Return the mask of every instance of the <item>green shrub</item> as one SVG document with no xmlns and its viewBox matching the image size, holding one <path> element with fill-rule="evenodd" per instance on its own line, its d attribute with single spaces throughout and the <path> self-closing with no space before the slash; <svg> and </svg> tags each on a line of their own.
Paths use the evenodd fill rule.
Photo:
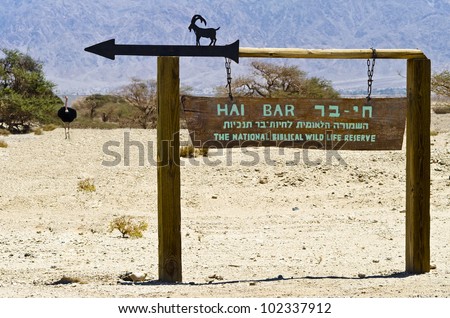
<svg viewBox="0 0 450 318">
<path fill-rule="evenodd" d="M 109 227 L 109 232 L 112 232 L 117 229 L 121 233 L 123 238 L 129 237 L 132 238 L 141 238 L 143 235 L 143 231 L 147 230 L 148 226 L 148 223 L 144 221 L 137 221 L 134 217 L 130 216 L 122 216 L 116 218 L 110 222 Z"/>
<path fill-rule="evenodd" d="M 78 189 L 79 191 L 92 192 L 96 191 L 96 188 L 94 184 L 92 179 L 88 178 L 86 179 L 80 180 L 78 183 Z"/>
</svg>

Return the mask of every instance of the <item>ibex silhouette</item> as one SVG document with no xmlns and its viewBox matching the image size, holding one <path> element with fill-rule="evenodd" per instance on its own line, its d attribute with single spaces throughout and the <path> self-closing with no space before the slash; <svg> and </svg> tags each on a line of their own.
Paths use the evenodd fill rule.
<svg viewBox="0 0 450 318">
<path fill-rule="evenodd" d="M 216 29 L 212 28 L 208 28 L 206 29 L 198 27 L 195 23 L 198 20 L 206 25 L 207 24 L 205 19 L 200 15 L 194 15 L 191 20 L 191 23 L 188 28 L 190 32 L 191 31 L 193 30 L 196 35 L 196 46 L 200 46 L 200 38 L 204 37 L 205 38 L 209 38 L 211 41 L 209 45 L 209 46 L 214 45 L 215 45 L 217 39 L 216 38 L 216 31 L 220 29 L 220 27 Z"/>
</svg>

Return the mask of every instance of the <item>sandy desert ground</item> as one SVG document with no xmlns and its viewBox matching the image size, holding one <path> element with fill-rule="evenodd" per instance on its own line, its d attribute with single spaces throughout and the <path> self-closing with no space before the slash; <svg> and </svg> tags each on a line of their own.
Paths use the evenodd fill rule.
<svg viewBox="0 0 450 318">
<path fill-rule="evenodd" d="M 432 114 L 432 121 L 431 200 L 431 272 L 421 275 L 405 274 L 405 151 L 373 152 L 342 151 L 337 154 L 299 149 L 254 148 L 210 153 L 209 158 L 182 159 L 182 203 L 183 283 L 174 285 L 157 284 L 157 243 L 156 168 L 147 155 L 155 156 L 156 131 L 150 130 L 73 130 L 71 141 L 64 140 L 64 132 L 61 128 L 41 135 L 12 135 L 0 138 L 8 143 L 8 148 L 0 148 L 0 297 L 450 297 L 450 114 L 440 115 Z M 112 219 L 122 215 L 130 215 L 148 221 L 149 227 L 142 239 L 123 239 L 118 231 L 108 232 L 108 226 Z M 145 272 L 149 282 L 141 284 L 119 283 L 119 276 L 127 272 Z M 144 164 L 140 166 L 138 146 L 131 146 L 128 167 L 124 159 L 125 138 L 142 143 Z M 103 164 L 115 160 L 102 149 L 110 140 L 121 145 L 108 148 L 121 154 L 121 163 L 113 167 Z M 96 187 L 96 192 L 77 191 L 78 181 L 91 177 Z M 79 279 L 80 283 L 54 284 L 64 276 Z"/>
</svg>

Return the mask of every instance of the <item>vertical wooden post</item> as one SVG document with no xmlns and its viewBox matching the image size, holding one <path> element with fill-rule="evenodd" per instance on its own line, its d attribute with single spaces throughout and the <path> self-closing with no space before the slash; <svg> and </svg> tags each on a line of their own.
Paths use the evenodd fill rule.
<svg viewBox="0 0 450 318">
<path fill-rule="evenodd" d="M 182 282 L 181 244 L 181 235 L 180 231 L 181 223 L 180 190 L 179 124 L 180 105 L 179 96 L 179 57 L 158 57 L 157 64 L 157 86 L 158 108 L 157 137 L 157 161 L 158 197 L 158 238 L 159 272 L 159 280 L 165 282 Z"/>
<path fill-rule="evenodd" d="M 431 113 L 430 109 L 431 97 L 430 85 L 431 79 L 431 63 L 429 59 L 410 59 L 407 63 L 407 91 L 408 97 L 407 120 L 406 163 L 406 271 L 417 274 L 429 272 L 430 268 L 430 119 Z"/>
</svg>

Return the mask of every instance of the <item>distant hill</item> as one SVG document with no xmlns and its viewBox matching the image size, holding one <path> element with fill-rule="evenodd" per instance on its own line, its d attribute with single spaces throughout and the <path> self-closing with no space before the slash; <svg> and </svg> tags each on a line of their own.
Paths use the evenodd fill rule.
<svg viewBox="0 0 450 318">
<path fill-rule="evenodd" d="M 3 0 L 0 9 L 0 48 L 17 48 L 44 62 L 46 75 L 58 85 L 58 92 L 68 94 L 81 94 L 109 91 L 129 82 L 131 77 L 150 78 L 156 75 L 156 58 L 118 57 L 114 62 L 83 51 L 85 47 L 113 38 L 120 44 L 195 44 L 195 36 L 187 28 L 193 15 L 200 14 L 206 18 L 209 27 L 219 27 L 217 45 L 229 44 L 239 38 L 241 46 L 252 47 L 345 48 L 419 48 L 432 60 L 433 69 L 450 68 L 449 32 L 450 28 L 450 0 L 383 0 L 371 1 L 349 0 L 238 0 L 218 1 L 192 0 L 188 1 L 146 0 L 98 0 L 94 1 L 40 0 Z M 330 79 L 337 88 L 359 91 L 365 89 L 367 72 L 366 60 L 276 60 L 277 63 L 297 64 L 310 75 Z M 181 83 L 193 87 L 195 93 L 208 94 L 214 92 L 215 86 L 226 84 L 226 73 L 223 60 L 219 58 L 188 58 L 181 58 Z M 405 61 L 379 60 L 375 66 L 374 89 L 400 89 L 405 86 Z M 232 65 L 233 76 L 248 72 L 249 60 L 241 59 L 241 63 Z"/>
</svg>

